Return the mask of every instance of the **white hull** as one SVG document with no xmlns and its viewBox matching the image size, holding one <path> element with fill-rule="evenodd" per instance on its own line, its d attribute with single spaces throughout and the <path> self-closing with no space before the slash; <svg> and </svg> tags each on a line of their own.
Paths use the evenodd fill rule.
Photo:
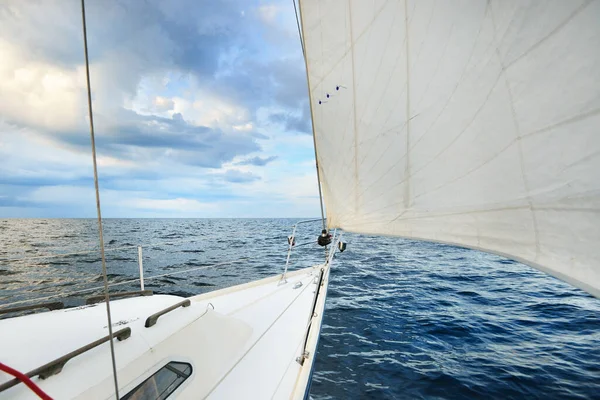
<svg viewBox="0 0 600 400">
<path fill-rule="evenodd" d="M 176 309 L 160 317 L 154 326 L 146 328 L 145 323 L 149 316 L 185 299 L 176 296 L 158 295 L 111 301 L 111 311 L 114 330 L 131 327 L 131 337 L 122 341 L 114 340 L 120 395 L 124 396 L 172 360 L 192 364 L 192 375 L 168 398 L 189 399 L 291 399 L 301 399 L 307 395 L 323 313 L 329 277 L 329 265 L 322 265 L 288 273 L 286 284 L 279 284 L 281 275 L 192 297 L 190 306 Z M 25 373 L 107 335 L 106 308 L 102 302 L 94 306 L 60 310 L 13 318 L 0 321 L 0 355 L 3 363 Z M 46 379 L 34 376 L 33 381 L 54 399 L 113 399 L 114 392 L 109 343 L 105 343 L 68 361 L 61 372 Z M 0 392 L 0 399 L 29 399 L 38 398 L 25 385 L 19 384 Z M 0 385 L 11 380 L 11 376 L 0 371 Z M 317 299 L 315 293 L 321 269 L 323 276 Z M 306 350 L 308 355 L 302 365 L 296 360 Z M 309 319 L 314 306 L 314 313 L 306 336 Z"/>
</svg>

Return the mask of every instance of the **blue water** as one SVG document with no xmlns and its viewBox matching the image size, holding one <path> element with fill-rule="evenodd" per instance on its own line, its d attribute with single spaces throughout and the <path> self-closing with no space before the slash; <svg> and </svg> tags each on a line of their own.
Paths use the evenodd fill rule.
<svg viewBox="0 0 600 400">
<path fill-rule="evenodd" d="M 600 399 L 600 301 L 566 284 L 520 264 L 500 257 L 451 246 L 391 238 L 345 234 L 349 249 L 337 256 L 332 272 L 328 298 L 311 391 L 312 399 L 453 399 L 476 398 L 513 399 Z M 155 292 L 188 296 L 282 272 L 285 260 L 287 237 L 294 219 L 109 219 L 104 222 L 107 248 L 144 244 L 145 276 L 193 268 L 249 257 L 235 263 L 147 281 L 145 286 Z M 95 253 L 58 258 L 0 262 L 0 305 L 32 298 L 58 296 L 70 306 L 79 305 L 88 294 L 66 296 L 66 292 L 95 287 L 101 282 L 99 256 Z M 0 260 L 97 248 L 97 227 L 94 220 L 0 220 Z M 138 278 L 137 247 L 108 252 L 108 270 L 111 284 Z M 323 252 L 314 245 L 296 248 L 292 258 L 292 268 L 301 268 L 322 260 Z M 320 230 L 318 224 L 303 229 L 299 243 L 315 237 Z M 136 290 L 137 282 L 115 288 L 119 290 Z"/>
</svg>

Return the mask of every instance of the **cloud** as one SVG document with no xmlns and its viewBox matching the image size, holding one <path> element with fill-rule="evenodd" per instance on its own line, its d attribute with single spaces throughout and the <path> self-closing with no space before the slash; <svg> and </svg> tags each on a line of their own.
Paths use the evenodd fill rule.
<svg viewBox="0 0 600 400">
<path fill-rule="evenodd" d="M 236 165 L 245 165 L 260 166 L 264 166 L 278 158 L 277 156 L 263 157 L 256 156 L 251 158 L 250 158 L 237 162 Z"/>
<path fill-rule="evenodd" d="M 269 120 L 273 123 L 281 125 L 285 130 L 307 134 L 312 134 L 312 128 L 308 103 L 307 101 L 301 108 L 301 112 L 276 112 L 269 115 Z"/>
<path fill-rule="evenodd" d="M 279 12 L 279 8 L 277 5 L 273 4 L 269 4 L 267 5 L 263 5 L 258 8 L 258 11 L 260 16 L 263 21 L 269 23 L 273 22 L 276 18 Z"/>
<path fill-rule="evenodd" d="M 174 101 L 171 99 L 160 96 L 156 96 L 154 100 L 154 106 L 156 111 L 163 112 L 173 110 L 174 106 Z"/>
<path fill-rule="evenodd" d="M 18 44 L 11 43 L 0 37 L 0 94 L 0 114 L 4 120 L 26 126 L 60 130 L 65 129 L 73 129 L 80 123 L 86 122 L 81 117 L 85 112 L 83 71 L 78 65 L 71 68 L 63 68 L 52 63 L 38 60 L 32 60 Z"/>
<path fill-rule="evenodd" d="M 245 172 L 237 170 L 227 170 L 223 175 L 223 179 L 228 182 L 235 183 L 246 183 L 258 180 L 261 178 L 249 172 Z"/>
<path fill-rule="evenodd" d="M 215 209 L 214 205 L 200 202 L 198 200 L 182 198 L 168 199 L 157 199 L 135 198 L 127 200 L 123 205 L 133 208 L 139 208 L 145 210 L 156 210 L 176 212 L 181 213 L 198 212 L 202 212 Z"/>
<path fill-rule="evenodd" d="M 197 126 L 186 122 L 181 114 L 174 114 L 172 118 L 166 118 L 154 116 L 145 116 L 129 111 L 124 111 L 125 115 L 115 125 L 104 124 L 104 134 L 97 137 L 99 153 L 119 158 L 141 162 L 151 160 L 160 161 L 168 163 L 185 164 L 209 168 L 218 168 L 235 157 L 253 152 L 260 151 L 260 147 L 253 136 L 247 132 L 239 133 L 231 133 L 225 132 L 218 128 L 211 128 L 204 126 Z M 64 139 L 73 144 L 79 144 L 81 135 Z"/>
<path fill-rule="evenodd" d="M 235 0 L 198 3 L 192 0 L 129 2 L 108 0 L 86 4 L 94 117 L 100 181 L 108 216 L 224 214 L 237 210 L 240 203 L 262 202 L 263 193 L 293 175 L 304 173 L 294 166 L 284 173 L 278 169 L 262 168 L 259 176 L 243 167 L 268 166 L 274 159 L 297 160 L 313 157 L 310 150 L 281 146 L 287 136 L 310 131 L 304 64 L 297 36 L 292 4 L 283 1 Z M 0 216 L 93 216 L 93 197 L 88 207 L 92 176 L 79 1 L 73 0 L 50 0 L 42 2 L 6 1 L 0 7 L 0 178 Z M 277 205 L 257 212 L 274 214 L 277 209 L 296 210 L 293 199 L 279 199 Z M 222 209 L 206 208 L 207 204 L 219 204 Z M 243 197 L 238 193 L 240 184 L 245 184 Z M 177 207 L 188 211 L 177 214 Z"/>
<path fill-rule="evenodd" d="M 253 128 L 253 124 L 250 122 L 247 123 L 239 125 L 234 125 L 231 127 L 235 130 L 240 131 L 251 131 Z"/>
</svg>

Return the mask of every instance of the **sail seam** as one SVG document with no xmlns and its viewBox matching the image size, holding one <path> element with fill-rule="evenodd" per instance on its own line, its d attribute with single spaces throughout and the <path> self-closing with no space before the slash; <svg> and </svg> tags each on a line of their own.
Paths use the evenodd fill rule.
<svg viewBox="0 0 600 400">
<path fill-rule="evenodd" d="M 390 83 L 399 64 L 401 64 L 402 50 L 400 49 L 394 61 L 394 64 L 389 75 L 379 102 L 376 108 L 374 108 L 372 115 L 377 116 L 382 105 L 388 94 L 391 87 Z M 363 155 L 359 163 L 362 165 L 367 158 L 371 155 L 371 151 L 376 147 L 375 144 L 379 142 L 379 137 L 384 135 L 389 130 L 382 132 L 378 132 L 377 139 L 372 139 L 368 141 L 368 146 L 364 146 L 364 142 L 360 141 L 357 145 L 363 148 Z M 376 163 L 377 164 L 381 161 L 386 153 L 394 147 L 389 146 L 380 154 Z M 373 82 L 376 82 L 379 77 L 381 69 L 381 65 L 383 61 L 383 56 L 377 69 L 377 74 Z M 397 6 L 394 10 L 394 17 L 391 25 L 394 27 L 399 11 Z M 391 28 L 387 39 L 384 47 L 388 47 L 393 31 Z M 381 129 L 384 127 L 394 110 L 392 106 L 391 111 L 388 115 L 384 124 Z M 367 191 L 368 190 L 363 190 L 359 193 L 358 197 L 360 200 Z M 386 173 L 387 174 L 398 166 L 395 163 Z M 359 121 L 362 123 L 366 109 L 361 114 Z M 404 87 L 398 97 L 399 99 L 406 89 L 406 84 Z M 366 102 L 370 102 L 373 91 L 371 91 Z M 398 126 L 404 129 L 406 122 Z M 363 176 L 370 174 L 363 171 Z M 369 172 L 374 167 L 372 163 Z M 374 126 L 370 126 L 370 129 L 374 130 Z"/>
<path fill-rule="evenodd" d="M 353 30 L 352 7 L 351 0 L 348 0 L 348 4 L 350 23 L 351 58 L 352 64 L 352 84 L 353 106 L 354 134 L 354 211 L 355 215 L 358 215 L 358 191 L 359 187 L 358 164 L 358 129 L 357 120 L 356 97 L 356 81 L 354 41 Z"/>
<path fill-rule="evenodd" d="M 371 27 L 382 11 L 389 2 L 389 0 L 387 0 L 383 7 L 377 11 L 368 26 L 357 38 L 356 42 L 361 40 L 365 33 L 367 33 L 366 44 L 366 49 L 370 48 L 371 44 L 371 34 L 372 30 Z M 339 171 L 344 171 L 350 167 L 351 159 L 345 161 L 343 165 L 335 169 L 332 173 L 331 180 L 334 181 L 338 178 Z M 348 107 L 346 115 L 341 121 L 345 121 L 342 132 L 345 134 L 348 130 L 348 126 L 352 120 L 350 117 L 352 112 L 352 108 Z M 363 69 L 366 57 L 363 56 L 361 60 L 359 69 L 361 72 L 358 77 L 359 82 L 362 79 L 364 68 Z M 340 61 L 346 57 L 350 50 L 349 46 Z M 336 155 L 343 152 L 346 155 L 346 149 L 340 149 Z M 352 144 L 351 141 L 347 141 L 349 144 L 348 152 L 351 151 Z M 332 69 L 328 74 L 332 72 L 339 63 L 339 60 Z M 351 38 L 351 47 L 355 47 Z M 340 112 L 336 113 L 336 120 L 338 120 L 337 115 Z M 340 148 L 340 146 L 338 145 L 332 147 Z M 323 82 L 321 81 L 319 85 Z M 345 25 L 346 29 L 347 25 Z"/>
<path fill-rule="evenodd" d="M 446 146 L 431 159 L 420 168 L 415 171 L 410 175 L 406 175 L 404 179 L 387 188 L 389 189 L 397 188 L 396 187 L 401 184 L 409 181 L 411 176 L 416 176 L 417 174 L 425 169 L 442 154 L 452 146 L 464 133 L 473 123 L 479 114 L 487 103 L 493 91 L 497 85 L 502 75 L 499 73 L 497 77 L 493 86 L 488 93 L 484 101 L 474 114 L 472 119 L 462 131 Z M 408 165 L 409 153 L 410 149 L 408 149 L 403 156 L 399 158 L 399 161 L 405 158 Z M 373 183 L 367 187 L 367 189 L 371 188 L 373 185 Z M 407 124 L 408 126 L 408 119 Z"/>
<path fill-rule="evenodd" d="M 315 88 L 322 84 L 326 77 L 327 77 L 335 70 L 337 66 L 345 57 L 351 50 L 352 52 L 352 47 L 354 47 L 354 42 L 351 42 L 350 47 L 346 49 L 339 59 L 333 64 L 328 72 L 322 74 L 318 82 L 315 82 Z M 384 4 L 375 14 L 373 18 L 367 25 L 363 31 L 357 36 L 356 41 L 358 42 L 367 31 L 370 31 L 373 24 L 382 12 L 386 7 L 390 0 L 387 0 Z"/>
<path fill-rule="evenodd" d="M 368 49 L 371 47 L 371 38 L 372 26 L 379 17 L 384 9 L 385 9 L 391 1 L 387 0 L 383 6 L 375 12 L 373 17 L 367 26 L 356 39 L 356 42 L 360 41 L 365 34 L 367 34 L 367 43 L 365 48 Z M 347 170 L 352 162 L 352 158 L 349 158 L 339 167 L 334 170 L 330 178 L 333 182 L 338 178 L 339 172 Z M 346 117 L 341 121 L 346 121 L 342 132 L 348 131 L 348 125 L 354 119 L 350 118 L 352 112 L 352 108 L 349 108 Z M 363 66 L 366 58 L 363 56 L 360 62 L 360 73 L 358 76 L 358 81 L 362 80 L 364 70 Z M 354 48 L 355 44 L 353 43 L 345 52 L 342 59 L 351 51 L 351 47 Z M 351 151 L 353 143 L 348 139 L 349 147 L 348 151 Z M 334 67 L 327 75 L 334 70 L 341 60 L 336 62 Z M 381 69 L 377 69 L 377 77 L 379 74 Z M 386 133 L 394 129 L 390 129 L 383 133 Z M 326 140 L 326 137 L 322 137 L 321 140 Z M 400 126 L 404 127 L 405 123 L 399 125 Z M 359 147 L 363 142 L 358 142 Z M 347 194 L 342 197 L 347 197 L 350 195 Z M 360 165 L 364 159 L 359 161 Z M 370 152 L 370 147 L 366 152 Z M 339 147 L 339 144 L 333 147 Z M 343 152 L 340 149 L 338 153 Z M 361 195 L 359 194 L 358 198 L 360 199 Z M 351 187 L 349 184 L 347 188 Z M 322 83 L 322 79 L 319 83 Z M 347 141 L 343 141 L 344 144 Z M 358 120 L 362 120 L 362 118 Z M 386 46 L 387 48 L 387 41 Z"/>
<path fill-rule="evenodd" d="M 408 0 L 405 0 L 404 4 L 405 8 L 405 38 L 406 60 L 406 146 L 405 169 L 404 174 L 406 183 L 404 193 L 404 207 L 406 211 L 410 206 L 410 60 L 409 53 L 410 49 L 409 42 L 409 31 Z"/>
<path fill-rule="evenodd" d="M 519 61 L 524 57 L 533 51 L 541 45 L 551 37 L 559 32 L 574 18 L 579 14 L 592 3 L 592 0 L 588 0 L 583 3 L 572 13 L 564 20 L 559 24 L 550 32 L 544 37 L 530 47 L 523 53 L 513 60 L 506 65 L 506 69 L 510 68 L 513 65 Z M 494 23 L 494 36 L 496 32 Z"/>
<path fill-rule="evenodd" d="M 479 27 L 477 35 L 473 43 L 473 47 L 471 49 L 469 57 L 462 70 L 459 78 L 456 83 L 450 96 L 446 99 L 445 104 L 427 130 L 413 143 L 411 148 L 407 151 L 414 149 L 418 144 L 428 133 L 445 110 L 462 82 L 467 68 L 471 61 L 478 41 L 481 34 L 481 30 L 483 25 L 483 21 Z M 408 121 L 408 117 L 407 120 L 400 124 L 381 132 L 383 134 L 399 128 L 400 130 L 404 129 Z M 368 171 L 364 172 L 368 175 L 371 171 L 379 162 L 383 157 L 384 154 L 391 148 L 387 148 L 384 152 L 374 164 L 372 164 Z M 390 117 L 395 110 L 392 108 L 389 113 L 383 126 L 385 126 Z M 362 161 L 367 158 L 373 146 L 370 146 L 366 152 L 366 154 Z M 373 186 L 373 185 L 383 178 L 383 174 L 378 180 L 372 183 L 369 187 Z M 410 117 L 411 120 L 417 117 L 420 114 Z M 417 60 L 420 54 L 420 49 L 417 55 Z M 431 20 L 431 18 L 427 26 L 429 27 Z M 399 161 L 402 160 L 403 155 Z M 487 13 L 487 7 L 486 8 L 486 15 Z M 419 103 L 422 101 L 422 98 Z M 423 43 L 421 45 L 422 48 Z"/>
<path fill-rule="evenodd" d="M 384 101 L 385 96 L 388 92 L 390 88 L 389 84 L 393 76 L 393 71 L 395 71 L 399 62 L 401 61 L 401 55 L 402 51 L 400 50 L 394 61 L 394 65 L 388 77 L 384 92 L 379 101 L 378 106 L 374 110 L 373 115 L 377 115 L 378 110 L 380 109 L 381 105 Z M 398 8 L 394 8 L 394 15 L 384 47 L 387 48 L 389 44 L 394 32 L 393 27 L 395 25 L 396 19 L 398 15 Z M 376 74 L 373 79 L 373 85 L 376 83 L 381 73 L 381 67 L 383 63 L 385 57 L 383 56 L 379 59 L 379 64 L 376 70 Z M 365 107 L 359 117 L 358 121 L 362 122 L 367 111 L 366 107 Z M 368 94 L 366 101 L 366 103 L 370 103 L 374 91 L 372 89 Z M 364 63 L 364 59 L 362 62 Z M 361 70 L 362 73 L 362 67 Z"/>
<path fill-rule="evenodd" d="M 421 197 L 434 192 L 447 186 L 450 184 L 460 180 L 477 171 L 497 158 L 516 143 L 524 138 L 531 136 L 531 135 L 545 133 L 557 127 L 570 124 L 596 115 L 600 113 L 600 108 L 577 116 L 542 129 L 525 134 L 521 134 L 520 137 L 515 138 L 500 150 L 494 154 L 484 162 L 471 169 L 462 175 L 445 182 L 431 190 L 415 196 L 415 198 Z M 589 157 L 596 156 L 598 153 L 588 156 Z M 540 209 L 540 207 L 536 207 L 536 209 Z"/>
<path fill-rule="evenodd" d="M 588 118 L 593 117 L 600 114 L 600 108 L 596 108 L 587 112 L 576 115 L 570 118 L 564 119 L 553 124 L 530 132 L 522 134 L 521 138 L 523 138 L 548 132 L 556 128 L 569 125 L 573 123 L 582 121 Z"/>
<path fill-rule="evenodd" d="M 412 148 L 410 150 L 414 149 L 421 141 L 425 139 L 439 120 L 446 110 L 451 101 L 454 97 L 459 87 L 463 82 L 464 76 L 464 72 L 466 72 L 466 66 L 465 66 L 452 92 L 445 101 L 444 105 L 433 120 L 429 126 L 422 135 L 420 135 L 416 141 L 412 144 Z M 487 69 L 487 65 L 493 58 L 493 54 L 486 62 L 484 70 Z M 475 45 L 472 50 L 473 50 L 466 64 L 470 63 L 474 51 Z M 492 45 L 489 46 L 492 47 Z"/>
<path fill-rule="evenodd" d="M 500 75 L 503 77 L 509 100 L 512 118 L 516 135 L 521 175 L 525 191 L 526 200 L 529 206 L 535 238 L 535 245 L 536 253 L 535 260 L 537 261 L 541 253 L 540 248 L 539 232 L 537 218 L 534 206 L 530 194 L 530 186 L 525 173 L 525 164 L 519 123 L 514 104 L 513 96 L 506 73 L 506 67 L 497 45 L 495 51 L 499 62 L 502 68 Z M 491 9 L 490 13 L 493 30 L 493 40 L 496 44 L 496 26 L 493 9 Z"/>
</svg>

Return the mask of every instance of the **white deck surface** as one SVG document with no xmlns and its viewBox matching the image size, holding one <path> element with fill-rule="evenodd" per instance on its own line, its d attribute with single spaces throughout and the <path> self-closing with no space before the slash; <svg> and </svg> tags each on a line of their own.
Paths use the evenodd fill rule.
<svg viewBox="0 0 600 400">
<path fill-rule="evenodd" d="M 193 297 L 191 306 L 177 309 L 161 317 L 155 326 L 145 329 L 144 324 L 148 316 L 184 299 L 176 296 L 158 295 L 110 301 L 114 331 L 130 326 L 132 333 L 129 339 L 115 342 L 120 395 L 124 395 L 169 361 L 190 362 L 194 372 L 170 398 L 188 399 L 272 399 L 303 398 L 310 375 L 327 288 L 329 267 L 326 268 L 309 341 L 309 356 L 302 367 L 295 360 L 301 353 L 320 267 L 305 269 L 288 274 L 287 284 L 278 285 L 279 276 Z M 108 334 L 105 304 L 101 303 L 93 306 L 41 313 L 22 317 L 0 320 L 0 361 L 25 373 Z M 54 399 L 114 399 L 109 343 L 105 343 L 69 361 L 62 372 L 45 380 L 35 377 L 34 381 Z M 0 399 L 34 399 L 38 398 L 24 385 L 20 384 L 0 393 Z M 0 372 L 0 384 L 10 380 L 10 376 Z"/>
</svg>

